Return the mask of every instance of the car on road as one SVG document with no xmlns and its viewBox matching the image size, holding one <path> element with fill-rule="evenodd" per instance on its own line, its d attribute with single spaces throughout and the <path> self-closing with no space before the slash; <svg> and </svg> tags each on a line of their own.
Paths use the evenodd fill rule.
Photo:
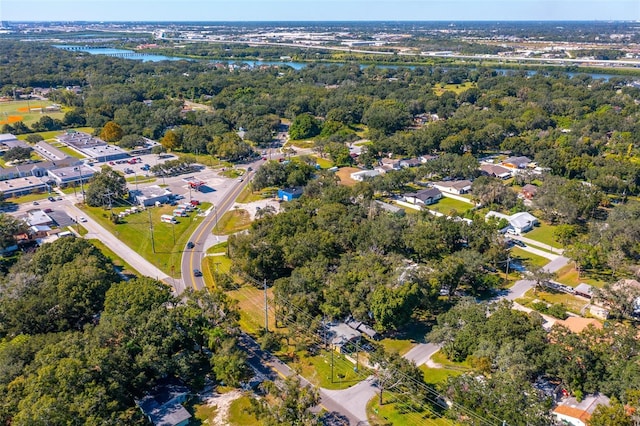
<svg viewBox="0 0 640 426">
<path fill-rule="evenodd" d="M 194 277 L 200 277 L 202 276 L 202 272 L 200 270 L 196 269 L 194 269 L 193 272 Z"/>
<path fill-rule="evenodd" d="M 40 204 L 36 201 L 33 201 L 33 205 L 38 205 Z"/>
<path fill-rule="evenodd" d="M 196 245 L 192 242 L 190 240 L 187 244 L 187 248 L 189 249 L 193 249 L 195 246 Z"/>
<path fill-rule="evenodd" d="M 49 201 L 54 202 L 55 200 L 55 198 L 51 196 L 49 196 L 48 199 Z"/>
<path fill-rule="evenodd" d="M 267 159 L 267 157 L 262 157 L 262 160 L 266 161 Z"/>
<path fill-rule="evenodd" d="M 84 217 L 79 217 L 79 222 L 87 222 L 87 219 Z"/>
<path fill-rule="evenodd" d="M 114 164 L 115 166 L 115 162 L 113 161 L 109 161 L 109 163 L 108 164 L 113 166 Z"/>
</svg>

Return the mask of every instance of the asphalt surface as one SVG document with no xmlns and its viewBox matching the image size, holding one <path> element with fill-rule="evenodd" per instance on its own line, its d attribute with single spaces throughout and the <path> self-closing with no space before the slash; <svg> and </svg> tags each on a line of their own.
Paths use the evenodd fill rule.
<svg viewBox="0 0 640 426">
<path fill-rule="evenodd" d="M 245 186 L 249 183 L 255 172 L 253 171 L 244 175 L 242 181 L 238 181 L 235 185 L 230 188 L 219 203 L 213 208 L 194 232 L 189 240 L 195 244 L 194 249 L 185 249 L 183 253 L 181 264 L 182 280 L 177 283 L 176 293 L 179 294 L 187 288 L 192 288 L 196 290 L 202 290 L 205 286 L 203 277 L 195 277 L 193 273 L 194 269 L 201 270 L 202 260 L 206 253 L 206 243 L 218 221 L 233 205 L 236 199 Z"/>
</svg>

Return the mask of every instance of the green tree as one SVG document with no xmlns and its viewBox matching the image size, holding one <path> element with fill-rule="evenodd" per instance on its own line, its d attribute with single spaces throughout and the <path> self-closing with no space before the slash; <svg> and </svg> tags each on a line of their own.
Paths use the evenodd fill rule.
<svg viewBox="0 0 640 426">
<path fill-rule="evenodd" d="M 252 410 L 261 421 L 267 426 L 318 426 L 322 423 L 318 415 L 308 410 L 319 403 L 319 395 L 318 390 L 309 386 L 302 385 L 297 377 L 288 377 L 284 381 L 279 389 L 273 382 L 266 382 L 261 385 L 273 400 L 273 403 L 268 403 L 263 399 L 252 399 Z"/>
<path fill-rule="evenodd" d="M 31 154 L 31 148 L 25 147 L 21 147 L 18 146 L 11 148 L 5 152 L 3 157 L 5 161 L 20 161 L 25 160 L 30 158 Z"/>
<path fill-rule="evenodd" d="M 128 192 L 124 176 L 111 168 L 105 167 L 101 171 L 94 174 L 89 181 L 85 193 L 85 199 L 87 204 L 94 207 L 111 207 L 115 201 L 123 198 Z"/>
<path fill-rule="evenodd" d="M 631 416 L 627 414 L 627 410 L 624 405 L 614 398 L 609 406 L 602 404 L 597 406 L 588 421 L 588 426 L 633 426 L 634 422 Z"/>
<path fill-rule="evenodd" d="M 289 135 L 291 139 L 296 140 L 310 138 L 316 136 L 320 133 L 320 124 L 317 119 L 308 113 L 303 113 L 305 114 L 300 114 L 295 117 L 289 129 Z"/>
<path fill-rule="evenodd" d="M 16 241 L 15 236 L 19 234 L 27 232 L 28 226 L 26 222 L 20 219 L 15 218 L 12 216 L 4 213 L 0 213 L 0 250 L 4 250 L 6 248 L 14 245 Z"/>
<path fill-rule="evenodd" d="M 386 135 L 388 135 L 409 125 L 411 116 L 406 107 L 402 102 L 392 99 L 374 101 L 365 112 L 363 118 L 363 122 L 367 124 L 371 129 L 379 131 Z"/>
</svg>

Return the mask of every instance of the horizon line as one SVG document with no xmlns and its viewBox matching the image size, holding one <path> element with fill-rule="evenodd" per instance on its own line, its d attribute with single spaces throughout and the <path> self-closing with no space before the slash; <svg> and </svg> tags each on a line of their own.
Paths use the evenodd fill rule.
<svg viewBox="0 0 640 426">
<path fill-rule="evenodd" d="M 10 23 L 366 23 L 433 23 L 450 22 L 473 23 L 507 23 L 511 22 L 550 23 L 558 22 L 569 23 L 590 23 L 594 22 L 603 23 L 640 23 L 639 19 L 586 19 L 582 20 L 562 19 L 538 19 L 534 20 L 526 19 L 509 19 L 505 20 L 483 19 L 470 20 L 452 19 L 418 20 L 404 19 L 380 20 L 345 20 L 341 19 L 309 20 L 210 20 L 212 21 L 204 20 L 20 20 L 2 19 L 1 22 Z"/>
</svg>

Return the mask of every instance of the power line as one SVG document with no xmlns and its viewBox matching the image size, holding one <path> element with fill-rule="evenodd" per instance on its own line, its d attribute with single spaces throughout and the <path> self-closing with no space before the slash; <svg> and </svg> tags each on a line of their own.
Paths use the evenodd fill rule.
<svg viewBox="0 0 640 426">
<path fill-rule="evenodd" d="M 462 413 L 481 422 L 480 424 L 484 425 L 493 426 L 497 424 L 502 424 L 503 426 L 507 426 L 504 421 L 488 413 L 486 413 L 498 423 L 493 422 L 470 409 L 452 401 L 452 406 Z M 396 372 L 399 374 L 405 379 L 431 394 L 436 398 L 445 398 L 436 391 L 422 382 L 420 382 L 413 378 L 401 372 Z M 294 310 L 297 314 L 301 315 L 308 320 L 311 325 L 313 318 L 307 313 L 285 301 L 283 301 L 279 304 L 285 305 Z M 241 273 L 242 277 L 259 286 L 260 283 L 252 277 L 244 273 Z M 438 402 L 428 399 L 430 401 L 439 405 Z"/>
</svg>

